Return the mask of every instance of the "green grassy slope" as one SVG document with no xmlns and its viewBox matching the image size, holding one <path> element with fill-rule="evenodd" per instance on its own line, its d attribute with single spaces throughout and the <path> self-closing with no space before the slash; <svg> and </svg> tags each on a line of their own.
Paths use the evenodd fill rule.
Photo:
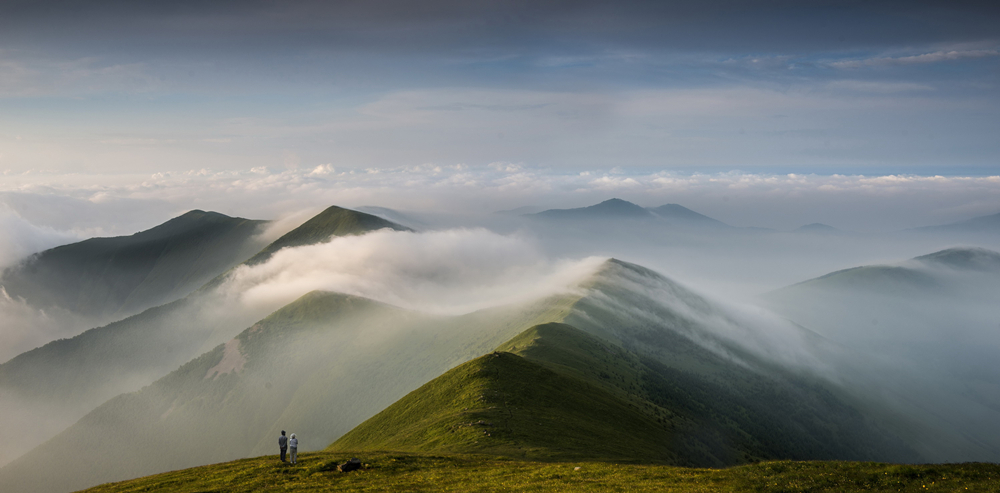
<svg viewBox="0 0 1000 493">
<path fill-rule="evenodd" d="M 484 453 L 528 459 L 638 459 L 642 457 L 662 460 L 674 458 L 669 446 L 672 433 L 653 418 L 633 409 L 628 402 L 601 388 L 554 371 L 512 353 L 496 352 L 476 359 L 453 369 L 405 397 L 342 437 L 332 445 L 332 450 L 394 450 L 434 453 Z"/>
<path fill-rule="evenodd" d="M 696 469 L 662 465 L 597 462 L 532 462 L 484 456 L 451 455 L 447 456 L 376 452 L 323 452 L 302 454 L 296 467 L 281 463 L 274 455 L 182 470 L 91 488 L 87 493 L 102 493 L 311 492 L 435 491 L 450 492 L 494 492 L 498 491 L 537 492 L 614 491 L 673 493 L 755 492 L 760 493 L 945 492 L 968 491 L 983 492 L 1000 490 L 1000 464 L 896 465 L 865 462 L 765 462 L 724 469 Z M 368 467 L 349 473 L 339 473 L 335 466 L 351 457 L 361 458 Z"/>
<path fill-rule="evenodd" d="M 725 385 L 702 372 L 673 368 L 562 324 L 552 323 L 534 327 L 499 347 L 500 351 L 459 366 L 396 402 L 331 445 L 331 450 L 395 450 L 429 453 L 487 453 L 528 459 L 602 459 L 663 462 L 680 465 L 723 466 L 764 459 L 834 459 L 907 458 L 905 448 L 821 387 L 729 368 Z M 725 361 L 705 361 L 724 370 Z"/>
<path fill-rule="evenodd" d="M 300 246 L 321 243 L 328 240 L 334 236 L 342 236 L 355 235 L 386 228 L 398 231 L 409 231 L 410 229 L 370 214 L 360 212 L 335 206 L 331 206 L 322 212 L 273 242 L 251 258 L 247 263 L 252 265 L 266 261 L 272 255 L 282 248 Z"/>
<path fill-rule="evenodd" d="M 58 307 L 81 315 L 102 318 L 136 313 L 146 308 L 182 297 L 236 264 L 246 259 L 261 247 L 255 237 L 266 222 L 229 217 L 218 213 L 194 210 L 149 230 L 129 236 L 109 238 L 95 238 L 41 252 L 22 264 L 4 272 L 0 282 L 11 296 L 24 298 L 33 305 L 45 308 Z"/>
</svg>

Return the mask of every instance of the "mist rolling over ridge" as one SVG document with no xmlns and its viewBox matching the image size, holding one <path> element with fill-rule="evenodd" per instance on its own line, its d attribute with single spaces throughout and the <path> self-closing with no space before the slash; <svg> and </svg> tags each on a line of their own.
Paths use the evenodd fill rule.
<svg viewBox="0 0 1000 493">
<path fill-rule="evenodd" d="M 43 480 L 52 491 L 269 452 L 266 440 L 234 430 L 296 426 L 318 440 L 304 450 L 319 450 L 409 392 L 539 324 L 560 322 L 622 349 L 644 365 L 637 377 L 645 385 L 639 394 L 658 421 L 665 412 L 687 435 L 698 418 L 679 408 L 696 394 L 664 394 L 657 378 L 681 379 L 688 390 L 734 399 L 767 424 L 802 412 L 846 430 L 832 447 L 802 453 L 805 436 L 765 446 L 759 440 L 776 432 L 743 424 L 726 425 L 729 409 L 704 401 L 721 419 L 708 426 L 710 455 L 697 459 L 673 445 L 661 452 L 681 464 L 724 465 L 762 458 L 809 457 L 886 460 L 992 460 L 1000 455 L 1000 437 L 964 438 L 994 419 L 989 403 L 994 377 L 982 374 L 975 389 L 954 384 L 968 375 L 974 358 L 957 365 L 946 362 L 970 348 L 958 343 L 932 361 L 925 355 L 939 340 L 930 338 L 947 317 L 922 316 L 922 326 L 890 313 L 882 316 L 910 326 L 904 345 L 889 342 L 901 333 L 848 332 L 869 309 L 852 305 L 847 317 L 836 310 L 854 297 L 902 311 L 900 303 L 920 302 L 928 313 L 952 302 L 951 321 L 963 324 L 963 334 L 986 334 L 975 325 L 993 316 L 992 292 L 1000 254 L 981 247 L 955 248 L 923 255 L 895 266 L 854 268 L 780 290 L 778 294 L 816 285 L 844 295 L 780 302 L 751 303 L 749 293 L 697 292 L 646 267 L 609 258 L 649 257 L 653 266 L 682 262 L 693 273 L 710 274 L 700 260 L 739 253 L 745 257 L 770 247 L 785 248 L 784 259 L 807 263 L 831 248 L 828 230 L 788 233 L 729 227 L 676 204 L 646 210 L 621 200 L 565 217 L 484 217 L 480 228 L 463 219 L 403 213 L 428 229 L 417 231 L 350 209 L 330 207 L 288 231 L 180 299 L 68 339 L 53 342 L 0 365 L 1 404 L 9 418 L 2 434 L 13 437 L 26 425 L 52 440 L 36 449 L 6 456 L 0 482 L 16 489 Z M 138 441 L 129 461 L 77 458 L 98 436 L 114 432 L 124 421 Z M 865 245 L 893 251 L 901 244 L 892 235 L 835 237 L 834 247 L 853 246 L 845 258 L 867 255 Z M 777 411 L 784 397 L 762 397 L 771 392 L 799 394 L 811 410 Z M 181 444 L 198 436 L 220 444 L 192 456 Z M 53 460 L 79 464 L 56 476 L 33 465 Z M 608 204 L 628 212 L 626 219 L 601 212 Z M 974 354 L 991 353 L 980 336 Z M 913 404 L 923 399 L 944 400 L 948 405 Z M 756 438 L 731 443 L 731 432 Z M 216 402 L 210 413 L 195 402 Z M 941 362 L 915 369 L 914 361 Z M 332 413 L 342 418 L 332 423 L 321 418 Z M 920 241 L 940 241 L 934 233 Z M 290 357 L 297 366 L 281 368 Z M 278 391 L 277 403 L 264 404 Z"/>
</svg>

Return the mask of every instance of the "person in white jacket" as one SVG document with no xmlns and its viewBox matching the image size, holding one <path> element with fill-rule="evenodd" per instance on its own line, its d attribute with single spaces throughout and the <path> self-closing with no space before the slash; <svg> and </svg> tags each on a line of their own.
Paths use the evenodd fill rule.
<svg viewBox="0 0 1000 493">
<path fill-rule="evenodd" d="M 295 433 L 292 433 L 288 442 L 288 446 L 290 454 L 290 460 L 291 464 L 296 464 L 297 458 L 297 449 L 298 441 Z"/>
</svg>

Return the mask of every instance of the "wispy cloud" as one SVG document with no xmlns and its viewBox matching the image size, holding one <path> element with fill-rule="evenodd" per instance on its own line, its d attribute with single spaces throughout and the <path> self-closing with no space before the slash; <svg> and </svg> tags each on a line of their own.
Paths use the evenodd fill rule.
<svg viewBox="0 0 1000 493">
<path fill-rule="evenodd" d="M 840 69 L 851 69 L 880 66 L 891 66 L 935 63 L 965 59 L 970 59 L 996 56 L 1000 55 L 1000 50 L 994 49 L 977 49 L 975 50 L 958 50 L 938 51 L 914 55 L 894 57 L 876 57 L 863 59 L 838 61 L 830 63 L 829 66 Z"/>
</svg>

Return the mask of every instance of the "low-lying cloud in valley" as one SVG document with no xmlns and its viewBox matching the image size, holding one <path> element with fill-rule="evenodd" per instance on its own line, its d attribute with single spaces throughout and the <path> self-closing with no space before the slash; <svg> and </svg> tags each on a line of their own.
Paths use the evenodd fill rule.
<svg viewBox="0 0 1000 493">
<path fill-rule="evenodd" d="M 281 306 L 313 290 L 336 291 L 365 297 L 406 308 L 440 314 L 461 314 L 488 307 L 531 300 L 573 289 L 605 260 L 596 256 L 577 260 L 555 260 L 547 257 L 528 239 L 514 235 L 502 235 L 482 229 L 454 229 L 421 233 L 383 230 L 360 236 L 337 237 L 326 243 L 280 250 L 265 264 L 239 267 L 221 290 L 249 305 Z"/>
</svg>

